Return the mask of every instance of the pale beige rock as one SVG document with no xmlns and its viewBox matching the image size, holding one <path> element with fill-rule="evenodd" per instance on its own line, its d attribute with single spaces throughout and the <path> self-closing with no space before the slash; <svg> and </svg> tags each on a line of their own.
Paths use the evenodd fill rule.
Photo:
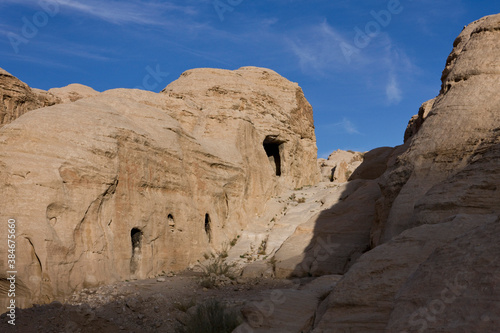
<svg viewBox="0 0 500 333">
<path fill-rule="evenodd" d="M 18 246 L 24 250 L 18 253 L 18 282 L 31 292 L 18 299 L 19 306 L 50 302 L 81 288 L 127 279 L 153 277 L 164 271 L 181 270 L 201 259 L 203 254 L 221 249 L 262 212 L 271 196 L 304 185 L 312 185 L 319 180 L 311 109 L 297 84 L 288 81 L 272 71 L 258 68 L 247 68 L 234 71 L 201 69 L 189 71 L 162 94 L 134 90 L 118 89 L 66 104 L 57 105 L 32 112 L 0 129 L 0 190 L 7 199 L 0 202 L 0 221 L 16 217 Z M 237 88 L 239 93 L 234 95 L 222 93 Z M 6 262 L 1 261 L 1 271 L 6 272 Z M 0 250 L 5 254 L 6 244 L 1 243 Z"/>
<path fill-rule="evenodd" d="M 0 127 L 13 121 L 27 112 L 43 107 L 53 105 L 60 102 L 57 98 L 38 89 L 32 89 L 26 84 L 10 74 L 6 71 L 0 68 Z"/>
<path fill-rule="evenodd" d="M 497 60 L 500 49 L 500 15 L 494 15 L 479 20 L 466 27 L 455 42 L 453 51 L 448 59 L 446 68 L 443 73 L 441 94 L 437 97 L 425 121 L 416 135 L 409 142 L 409 149 L 399 157 L 397 162 L 383 177 L 381 181 L 385 202 L 380 202 L 380 217 L 382 228 L 379 239 L 375 239 L 374 243 L 385 242 L 406 229 L 421 224 L 416 217 L 418 213 L 418 203 L 432 187 L 455 174 L 473 162 L 476 155 L 480 154 L 499 142 L 498 133 L 500 126 L 500 96 L 498 92 L 500 88 L 500 65 Z M 454 214 L 456 209 L 449 213 Z"/>
<path fill-rule="evenodd" d="M 64 103 L 69 103 L 74 102 L 80 99 L 95 96 L 100 93 L 90 87 L 84 85 L 78 84 L 71 84 L 67 86 L 60 88 L 53 88 L 48 90 L 48 94 L 49 93 L 58 98 Z"/>
<path fill-rule="evenodd" d="M 423 124 L 397 151 L 406 150 L 401 154 L 395 152 L 388 160 L 389 170 L 378 180 L 384 197 L 377 204 L 377 219 L 372 231 L 372 244 L 375 248 L 362 256 L 350 269 L 328 297 L 327 302 L 319 307 L 314 333 L 348 330 L 355 332 L 452 332 L 495 331 L 499 320 L 495 304 L 500 294 L 496 287 L 499 251 L 494 239 L 498 238 L 498 217 L 500 213 L 500 172 L 498 164 L 500 149 L 498 130 L 500 126 L 500 99 L 497 92 L 500 87 L 500 67 L 496 61 L 500 45 L 500 14 L 479 20 L 466 28 L 458 38 L 443 75 L 443 89 L 430 108 L 422 113 Z M 467 286 L 449 305 L 440 297 L 450 300 L 446 281 L 452 281 L 460 287 L 466 282 Z M 453 280 L 464 271 L 458 282 Z"/>
<path fill-rule="evenodd" d="M 329 155 L 328 159 L 319 159 L 318 161 L 321 171 L 323 181 L 338 182 L 340 183 L 349 181 L 351 175 L 356 169 L 362 163 L 364 154 L 359 152 L 338 150 Z"/>
<path fill-rule="evenodd" d="M 206 115 L 206 135 L 212 135 L 222 140 L 226 140 L 227 134 L 219 130 L 217 126 L 221 121 L 244 116 L 254 125 L 260 135 L 260 141 L 268 143 L 270 155 L 273 149 L 278 149 L 282 166 L 277 169 L 275 165 L 269 172 L 282 174 L 278 183 L 293 183 L 295 188 L 317 183 L 320 178 L 318 167 L 311 165 L 316 164 L 317 156 L 312 108 L 305 98 L 302 90 L 297 83 L 293 83 L 285 79 L 272 70 L 253 67 L 244 67 L 234 71 L 211 69 L 198 69 L 186 71 L 180 78 L 167 86 L 161 93 L 183 101 L 185 105 L 197 108 Z M 189 129 L 194 127 L 193 118 L 188 115 L 182 120 Z M 269 156 L 272 165 L 279 164 L 274 157 Z"/>
</svg>

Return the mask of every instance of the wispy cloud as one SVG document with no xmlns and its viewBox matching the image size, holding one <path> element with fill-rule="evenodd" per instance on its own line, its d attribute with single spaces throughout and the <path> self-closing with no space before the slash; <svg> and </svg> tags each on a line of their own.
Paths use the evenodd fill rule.
<svg viewBox="0 0 500 333">
<path fill-rule="evenodd" d="M 348 39 L 335 29 L 325 20 L 319 24 L 307 27 L 300 32 L 293 33 L 292 37 L 287 38 L 287 42 L 290 49 L 297 58 L 303 71 L 309 71 L 312 69 L 315 73 L 322 72 L 326 70 L 339 70 L 345 67 L 351 62 L 352 58 L 356 58 L 358 62 L 361 61 L 359 50 L 345 48 L 349 45 Z"/>
<path fill-rule="evenodd" d="M 386 86 L 386 93 L 387 99 L 390 104 L 395 104 L 399 103 L 402 99 L 402 92 L 397 79 L 395 75 L 391 75 L 389 78 L 389 81 Z"/>
<path fill-rule="evenodd" d="M 356 47 L 355 42 L 347 37 L 355 33 L 346 33 L 336 29 L 325 20 L 320 23 L 303 29 L 301 33 L 297 33 L 288 39 L 288 47 L 297 58 L 300 66 L 304 74 L 315 75 L 341 75 L 350 74 L 354 75 L 384 98 L 387 104 L 399 104 L 404 98 L 404 89 L 401 78 L 403 75 L 410 76 L 417 73 L 418 69 L 402 49 L 397 46 L 385 31 L 372 38 L 369 44 L 363 48 Z M 386 84 L 380 84 L 381 80 Z"/>
<path fill-rule="evenodd" d="M 123 24 L 132 23 L 150 25 L 164 25 L 166 20 L 163 14 L 172 13 L 188 15 L 196 14 L 196 10 L 190 6 L 179 6 L 169 2 L 160 3 L 156 2 L 132 1 L 101 1 L 89 0 L 85 1 L 69 0 L 58 0 L 61 6 L 81 13 L 93 17 L 115 24 Z"/>
<path fill-rule="evenodd" d="M 349 120 L 348 118 L 344 117 L 341 122 L 334 123 L 322 125 L 317 126 L 321 127 L 338 130 L 342 130 L 346 133 L 352 135 L 363 135 L 357 129 L 354 123 Z"/>
<path fill-rule="evenodd" d="M 169 24 L 168 15 L 175 15 L 192 16 L 198 13 L 196 7 L 187 4 L 181 5 L 176 4 L 170 1 L 162 2 L 155 1 L 129 0 L 120 1 L 114 0 L 105 1 L 91 0 L 55 0 L 61 10 L 68 10 L 79 13 L 83 15 L 108 22 L 114 24 L 127 24 L 131 23 L 145 25 L 152 25 L 161 26 Z M 12 3 L 34 7 L 39 7 L 38 0 L 3 0 L 3 4 Z"/>
</svg>

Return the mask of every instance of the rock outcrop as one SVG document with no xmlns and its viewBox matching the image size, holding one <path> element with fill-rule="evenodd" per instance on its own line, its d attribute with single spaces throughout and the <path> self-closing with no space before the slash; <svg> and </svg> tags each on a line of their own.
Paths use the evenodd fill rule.
<svg viewBox="0 0 500 333">
<path fill-rule="evenodd" d="M 481 156 L 499 141 L 500 115 L 500 96 L 496 93 L 500 87 L 500 66 L 496 60 L 500 46 L 499 35 L 497 29 L 500 25 L 500 15 L 484 18 L 469 25 L 456 40 L 454 49 L 449 58 L 442 79 L 443 83 L 441 93 L 436 99 L 422 127 L 412 139 L 406 152 L 401 155 L 393 168 L 384 175 L 384 195 L 387 199 L 384 203 L 386 210 L 381 212 L 380 220 L 384 221 L 380 240 L 375 240 L 375 243 L 384 242 L 406 229 L 422 224 L 418 201 L 425 198 L 428 191 L 459 172 Z M 447 213 L 451 216 L 454 211 Z"/>
<path fill-rule="evenodd" d="M 5 199 L 0 204 L 0 220 L 16 218 L 18 257 L 18 284 L 24 293 L 17 295 L 17 306 L 26 306 L 62 298 L 75 290 L 120 280 L 151 277 L 166 271 L 183 269 L 201 259 L 204 253 L 219 249 L 263 211 L 268 199 L 284 190 L 314 184 L 319 181 L 312 110 L 298 85 L 287 80 L 270 70 L 248 67 L 234 71 L 202 69 L 188 71 L 159 94 L 137 90 L 116 89 L 67 104 L 55 105 L 29 113 L 0 129 L 0 190 Z M 1 261 L 1 272 L 7 271 L 5 261 Z M 1 243 L 1 252 L 6 254 L 6 244 Z"/>
<path fill-rule="evenodd" d="M 13 121 L 27 112 L 40 108 L 53 105 L 61 102 L 59 99 L 52 95 L 37 89 L 32 89 L 26 84 L 10 74 L 6 71 L 0 68 L 0 127 Z"/>
<path fill-rule="evenodd" d="M 434 104 L 435 99 L 426 102 L 422 104 L 417 115 L 414 115 L 409 121 L 408 125 L 404 134 L 404 141 L 405 143 L 411 138 L 417 134 L 423 124 Z"/>
<path fill-rule="evenodd" d="M 60 88 L 53 88 L 48 90 L 48 93 L 60 99 L 62 103 L 71 103 L 83 98 L 95 96 L 100 93 L 96 91 L 92 88 L 84 85 L 78 84 L 71 84 L 67 86 Z"/>
<path fill-rule="evenodd" d="M 500 300 L 498 276 L 500 250 L 494 240 L 499 238 L 500 190 L 499 148 L 500 144 L 500 66 L 498 62 L 500 47 L 500 14 L 483 18 L 466 27 L 457 39 L 442 76 L 442 91 L 436 99 L 425 104 L 408 128 L 405 145 L 397 148 L 388 161 L 388 169 L 378 180 L 383 195 L 377 202 L 377 217 L 372 230 L 371 243 L 374 249 L 366 253 L 352 266 L 318 310 L 313 332 L 349 331 L 354 332 L 493 332 L 497 330 L 499 321 L 497 304 Z"/>
<path fill-rule="evenodd" d="M 318 161 L 321 170 L 322 176 L 322 180 L 326 181 L 343 183 L 348 181 L 353 173 L 361 164 L 364 158 L 364 154 L 359 152 L 338 150 L 329 155 L 328 159 L 319 158 Z"/>
</svg>

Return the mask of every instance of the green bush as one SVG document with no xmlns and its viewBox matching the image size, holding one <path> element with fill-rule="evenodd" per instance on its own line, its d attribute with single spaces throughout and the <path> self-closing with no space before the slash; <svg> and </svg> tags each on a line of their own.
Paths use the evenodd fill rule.
<svg viewBox="0 0 500 333">
<path fill-rule="evenodd" d="M 214 299 L 211 299 L 197 306 L 196 311 L 189 316 L 186 321 L 186 324 L 178 327 L 175 333 L 230 333 L 238 326 L 242 323 L 242 319 L 238 312 L 225 306 L 224 304 Z"/>
</svg>

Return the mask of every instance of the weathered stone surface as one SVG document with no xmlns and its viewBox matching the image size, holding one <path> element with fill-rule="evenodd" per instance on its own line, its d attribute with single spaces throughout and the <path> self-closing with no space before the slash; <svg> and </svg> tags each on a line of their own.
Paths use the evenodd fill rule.
<svg viewBox="0 0 500 333">
<path fill-rule="evenodd" d="M 500 326 L 500 258 L 500 243 L 498 239 L 500 235 L 500 219 L 476 228 L 437 250 L 422 264 L 417 269 L 401 288 L 397 294 L 387 329 L 388 332 L 456 332 L 460 333 L 473 332 L 496 332 Z"/>
<path fill-rule="evenodd" d="M 278 278 L 297 276 L 316 276 L 334 274 L 344 274 L 353 263 L 365 252 L 370 249 L 370 235 L 375 213 L 375 202 L 380 196 L 379 187 L 375 181 L 365 181 L 358 180 L 349 183 L 339 201 L 330 208 L 324 210 L 297 227 L 295 233 L 286 240 L 275 255 L 275 273 Z"/>
<path fill-rule="evenodd" d="M 477 155 L 483 153 L 499 142 L 500 111 L 500 65 L 497 60 L 500 49 L 500 15 L 494 15 L 477 21 L 465 28 L 455 42 L 453 51 L 448 59 L 442 78 L 442 91 L 436 99 L 425 121 L 416 135 L 410 141 L 408 150 L 400 156 L 396 164 L 383 176 L 382 189 L 385 199 L 381 204 L 380 217 L 383 227 L 380 237 L 375 243 L 387 241 L 404 230 L 423 223 L 417 220 L 419 206 L 418 201 L 425 196 L 430 189 L 457 173 L 471 163 Z M 455 209 L 448 214 L 455 214 Z"/>
<path fill-rule="evenodd" d="M 417 115 L 413 116 L 410 120 L 404 135 L 404 141 L 405 143 L 411 138 L 419 131 L 421 127 L 428 115 L 433 106 L 435 99 L 432 99 L 422 104 Z"/>
<path fill-rule="evenodd" d="M 206 115 L 207 135 L 212 135 L 221 140 L 226 140 L 228 133 L 219 130 L 218 123 L 245 115 L 260 134 L 259 140 L 267 144 L 270 163 L 273 167 L 271 172 L 281 174 L 278 184 L 293 184 L 297 188 L 318 182 L 320 178 L 318 168 L 310 166 L 317 161 L 317 149 L 315 141 L 314 125 L 311 106 L 305 98 L 302 90 L 297 83 L 293 83 L 283 78 L 272 70 L 253 67 L 244 67 L 234 71 L 228 71 L 212 69 L 199 69 L 187 71 L 177 80 L 168 85 L 161 93 L 174 98 L 183 100 L 184 104 L 198 109 Z M 195 124 L 193 117 L 187 115 L 181 120 L 187 128 L 192 128 Z M 276 168 L 276 159 L 273 153 L 273 149 L 279 150 L 279 158 L 281 162 L 281 167 Z"/>
<path fill-rule="evenodd" d="M 442 332 L 496 331 L 499 318 L 494 303 L 498 301 L 500 293 L 497 277 L 499 249 L 494 240 L 498 237 L 498 217 L 500 213 L 500 171 L 498 161 L 500 157 L 500 98 L 497 92 L 500 87 L 500 66 L 496 60 L 500 46 L 500 14 L 474 22 L 464 30 L 456 41 L 444 72 L 442 90 L 430 109 L 424 105 L 420 130 L 416 127 L 404 145 L 398 148 L 389 159 L 387 172 L 378 179 L 383 196 L 377 203 L 377 218 L 372 230 L 372 250 L 363 255 L 346 274 L 319 309 L 314 332 L 327 332 L 347 330 L 358 332 Z M 446 281 L 456 285 L 458 290 L 452 303 Z"/>
<path fill-rule="evenodd" d="M 379 178 L 387 169 L 390 158 L 394 152 L 396 148 L 386 147 L 380 147 L 372 150 L 364 154 L 363 158 L 363 162 L 355 169 L 349 179 L 349 180 L 364 179 L 373 180 Z"/>
<path fill-rule="evenodd" d="M 124 279 L 154 277 L 163 271 L 180 270 L 202 258 L 203 253 L 218 250 L 263 211 L 269 198 L 283 190 L 313 184 L 319 180 L 311 109 L 297 84 L 288 81 L 272 71 L 258 68 L 245 68 L 235 71 L 201 69 L 189 71 L 160 94 L 135 90 L 117 89 L 71 103 L 44 108 L 20 118 L 0 130 L 0 190 L 6 199 L 0 203 L 0 219 L 16 218 L 17 222 L 17 246 L 25 250 L 18 253 L 18 282 L 30 292 L 18 299 L 19 306 L 50 302 L 78 289 Z M 1 261 L 1 271 L 6 272 L 6 261 Z M 0 248 L 4 253 L 6 244 L 1 243 Z"/>
<path fill-rule="evenodd" d="M 311 330 L 314 320 L 314 316 L 319 300 L 318 296 L 314 292 L 298 290 L 274 290 L 256 295 L 254 299 L 249 301 L 247 305 L 243 307 L 242 312 L 246 322 L 233 331 L 233 333 L 240 333 L 253 332 L 258 333 L 271 332 L 298 333 Z"/>
<path fill-rule="evenodd" d="M 421 263 L 425 262 L 434 251 L 477 227 L 496 220 L 496 216 L 476 216 L 465 215 L 457 216 L 451 221 L 435 225 L 425 225 L 406 231 L 385 244 L 377 247 L 364 255 L 352 266 L 325 301 L 327 305 L 322 306 L 324 313 L 318 313 L 314 333 L 323 333 L 340 331 L 349 329 L 355 332 L 384 332 L 394 306 L 393 300 L 400 289 L 418 268 Z"/>
<path fill-rule="evenodd" d="M 13 121 L 25 113 L 35 109 L 60 103 L 58 99 L 50 94 L 37 89 L 32 89 L 27 85 L 6 71 L 0 68 L 0 127 Z"/>
<path fill-rule="evenodd" d="M 318 159 L 318 161 L 321 171 L 323 181 L 338 182 L 340 183 L 349 181 L 351 175 L 362 162 L 363 160 L 363 153 L 351 151 L 338 150 L 329 155 L 328 159 Z"/>
<path fill-rule="evenodd" d="M 83 98 L 95 96 L 100 93 L 92 88 L 84 85 L 78 84 L 71 84 L 67 86 L 60 88 L 53 88 L 48 90 L 48 92 L 57 98 L 59 98 L 63 103 L 67 103 L 74 102 L 78 100 Z"/>
</svg>

